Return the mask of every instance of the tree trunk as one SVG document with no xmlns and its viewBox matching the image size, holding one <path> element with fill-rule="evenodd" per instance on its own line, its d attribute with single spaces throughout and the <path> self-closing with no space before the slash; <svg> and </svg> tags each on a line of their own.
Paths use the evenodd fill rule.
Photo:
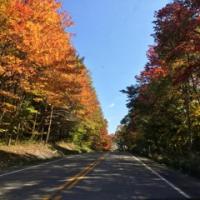
<svg viewBox="0 0 200 200">
<path fill-rule="evenodd" d="M 42 126 L 41 134 L 40 141 L 43 142 L 44 130 L 44 126 Z"/>
<path fill-rule="evenodd" d="M 47 134 L 45 144 L 47 144 L 48 143 L 51 130 L 52 121 L 53 113 L 53 106 L 51 106 L 51 110 L 49 124 Z"/>
<path fill-rule="evenodd" d="M 200 95 L 198 91 L 197 86 L 195 82 L 195 79 L 192 73 L 191 78 L 192 82 L 193 90 L 196 96 L 196 100 L 198 101 L 198 104 L 200 104 Z"/>
<path fill-rule="evenodd" d="M 32 134 L 30 140 L 33 140 L 34 136 L 35 129 L 37 120 L 37 114 L 36 112 L 35 117 L 32 130 Z"/>
<path fill-rule="evenodd" d="M 17 129 L 17 135 L 15 140 L 15 144 L 17 144 L 19 140 L 20 130 L 20 128 L 21 124 L 19 122 Z"/>
<path fill-rule="evenodd" d="M 183 96 L 184 94 L 184 98 L 186 113 L 187 123 L 189 136 L 190 138 L 190 150 L 191 150 L 193 143 L 193 139 L 192 128 L 192 124 L 190 114 L 190 96 L 188 87 L 189 83 L 190 82 L 186 83 L 183 87 L 184 87 L 184 92 Z"/>
<path fill-rule="evenodd" d="M 10 146 L 12 142 L 12 136 L 13 135 L 9 134 L 8 142 L 8 146 Z"/>
<path fill-rule="evenodd" d="M 0 122 L 4 121 L 3 120 L 3 118 L 6 112 L 4 110 L 0 117 Z"/>
</svg>

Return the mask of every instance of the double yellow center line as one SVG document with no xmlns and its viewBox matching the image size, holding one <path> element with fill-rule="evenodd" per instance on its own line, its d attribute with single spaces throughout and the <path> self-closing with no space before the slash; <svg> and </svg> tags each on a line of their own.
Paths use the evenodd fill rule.
<svg viewBox="0 0 200 200">
<path fill-rule="evenodd" d="M 95 161 L 91 163 L 87 166 L 80 172 L 74 176 L 70 177 L 72 178 L 67 179 L 65 183 L 59 187 L 56 193 L 49 197 L 46 197 L 42 200 L 60 200 L 61 198 L 61 197 L 60 193 L 65 190 L 70 190 L 72 188 L 83 179 L 84 179 L 85 176 L 90 172 L 104 159 L 105 155 L 103 155 L 100 157 Z"/>
</svg>

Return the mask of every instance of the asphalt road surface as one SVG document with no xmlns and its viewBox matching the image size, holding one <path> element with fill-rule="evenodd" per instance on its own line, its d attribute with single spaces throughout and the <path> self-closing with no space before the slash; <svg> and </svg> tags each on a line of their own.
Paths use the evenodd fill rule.
<svg viewBox="0 0 200 200">
<path fill-rule="evenodd" d="M 120 200 L 143 199 L 200 199 L 200 181 L 169 169 L 163 165 L 160 165 L 150 160 L 144 158 L 136 157 L 128 153 L 94 153 L 79 155 L 68 156 L 62 159 L 39 165 L 0 174 L 0 199 L 5 200 L 89 200 Z"/>
</svg>

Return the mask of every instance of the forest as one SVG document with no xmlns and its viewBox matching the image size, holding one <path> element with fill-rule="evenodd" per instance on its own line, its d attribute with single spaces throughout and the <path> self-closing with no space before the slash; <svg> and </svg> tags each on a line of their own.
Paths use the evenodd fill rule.
<svg viewBox="0 0 200 200">
<path fill-rule="evenodd" d="M 147 55 L 148 61 L 143 70 L 139 75 L 135 77 L 136 83 L 129 86 L 121 92 L 127 95 L 127 103 L 128 113 L 122 120 L 116 132 L 117 138 L 117 142 L 121 150 L 126 150 L 150 157 L 178 168 L 193 173 L 199 174 L 200 170 L 199 166 L 200 158 L 200 63 L 200 0 L 175 0 L 155 13 L 154 28 L 154 32 L 152 35 L 154 39 L 154 44 L 150 46 Z"/>
<path fill-rule="evenodd" d="M 62 4 L 55 0 L 37 0 L 0 0 L 0 143 L 10 145 L 31 141 L 40 142 L 46 144 L 64 140 L 72 142 L 77 145 L 86 147 L 93 150 L 109 150 L 111 146 L 111 140 L 107 130 L 107 122 L 103 115 L 101 107 L 88 70 L 84 63 L 84 59 L 80 57 L 72 43 L 73 34 L 68 30 L 74 24 L 70 16 L 67 12 L 62 10 Z"/>
</svg>

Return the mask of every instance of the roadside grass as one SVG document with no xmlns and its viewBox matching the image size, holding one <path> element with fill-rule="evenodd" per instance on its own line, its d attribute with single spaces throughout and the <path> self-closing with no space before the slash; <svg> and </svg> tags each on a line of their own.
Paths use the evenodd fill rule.
<svg viewBox="0 0 200 200">
<path fill-rule="evenodd" d="M 40 163 L 45 162 L 56 159 L 57 157 L 46 158 L 46 159 L 39 158 L 36 156 L 28 154 L 22 155 L 15 153 L 13 153 L 5 151 L 0 150 L 0 170 L 9 170 L 11 168 L 16 169 L 14 168 L 19 168 L 25 166 L 27 166 Z"/>
<path fill-rule="evenodd" d="M 151 157 L 154 158 L 152 159 L 160 163 L 163 163 L 170 167 L 180 171 L 183 173 L 188 174 L 194 177 L 199 178 L 200 178 L 200 156 L 191 153 L 183 156 L 163 156 L 157 157 L 155 156 Z"/>
<path fill-rule="evenodd" d="M 165 154 L 156 154 L 158 153 L 150 154 L 143 154 L 137 152 L 133 152 L 131 153 L 135 153 L 141 156 L 143 156 L 151 159 L 161 164 L 165 164 L 167 166 L 171 168 L 179 171 L 185 174 L 187 174 L 199 179 L 200 179 L 200 155 L 198 154 L 190 153 L 186 153 L 183 155 L 177 155 L 173 154 L 169 155 Z"/>
<path fill-rule="evenodd" d="M 0 144 L 0 170 L 8 170 L 12 168 L 18 168 L 35 164 L 37 164 L 57 159 L 67 155 L 77 154 L 81 153 L 88 152 L 91 150 L 89 149 L 85 149 L 84 147 L 80 148 L 80 147 L 72 143 L 68 143 L 63 141 L 63 142 L 54 143 L 46 145 L 44 145 L 44 143 L 27 142 L 9 146 L 3 145 L 5 144 Z"/>
</svg>

